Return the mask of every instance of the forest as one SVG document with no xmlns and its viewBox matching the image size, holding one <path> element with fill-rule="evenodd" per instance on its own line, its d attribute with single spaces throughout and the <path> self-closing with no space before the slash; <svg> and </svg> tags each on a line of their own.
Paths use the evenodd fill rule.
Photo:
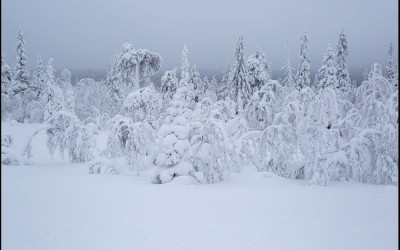
<svg viewBox="0 0 400 250">
<path fill-rule="evenodd" d="M 195 183 L 210 184 L 227 180 L 234 173 L 240 173 L 244 166 L 253 165 L 260 172 L 271 172 L 284 178 L 306 180 L 308 184 L 325 186 L 331 182 L 345 181 L 376 184 L 397 183 L 398 173 L 398 68 L 393 61 L 393 44 L 389 45 L 387 66 L 374 63 L 361 82 L 352 81 L 347 61 L 349 51 L 346 34 L 342 30 L 334 47 L 328 47 L 322 56 L 316 76 L 310 76 L 309 35 L 306 31 L 302 33 L 299 40 L 299 65 L 294 69 L 289 56 L 282 70 L 283 74 L 276 79 L 272 79 L 270 67 L 263 52 L 258 50 L 247 56 L 244 35 L 239 36 L 231 63 L 227 64 L 221 82 L 214 77 L 201 76 L 194 63 L 190 63 L 188 46 L 184 45 L 181 56 L 181 65 L 164 73 L 158 82 L 152 82 L 151 77 L 159 71 L 162 61 L 161 55 L 147 49 L 139 49 L 128 43 L 122 44 L 121 50 L 109 64 L 106 78 L 98 81 L 88 78 L 79 79 L 76 84 L 72 84 L 71 72 L 65 68 L 57 78 L 53 58 L 44 63 L 39 54 L 35 69 L 31 72 L 27 67 L 27 55 L 23 33 L 22 28 L 17 33 L 16 46 L 17 58 L 13 67 L 9 66 L 3 54 L 1 61 L 1 122 L 33 124 L 43 124 L 28 139 L 21 153 L 11 150 L 14 138 L 11 134 L 1 133 L 1 165 L 19 165 L 32 164 L 32 151 L 31 140 L 40 131 L 45 131 L 47 150 L 50 155 L 58 154 L 73 163 L 85 163 L 90 174 L 135 172 L 139 176 L 144 170 L 149 172 L 148 181 L 155 184 L 164 184 L 182 176 L 190 177 Z M 106 147 L 100 150 L 97 146 L 99 133 L 106 136 Z"/>
</svg>

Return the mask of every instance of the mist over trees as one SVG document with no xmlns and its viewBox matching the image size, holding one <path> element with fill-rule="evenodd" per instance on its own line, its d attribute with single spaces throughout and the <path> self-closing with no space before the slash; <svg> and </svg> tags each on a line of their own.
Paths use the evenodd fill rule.
<svg viewBox="0 0 400 250">
<path fill-rule="evenodd" d="M 339 33 L 337 46 L 328 46 L 320 62 L 311 62 L 319 69 L 312 80 L 309 40 L 313 38 L 305 31 L 299 36 L 298 66 L 292 64 L 289 54 L 282 57 L 285 62 L 280 75 L 274 78 L 264 52 L 258 49 L 247 56 L 244 35 L 240 36 L 220 81 L 214 75 L 201 75 L 195 63 L 190 57 L 188 46 L 183 46 L 181 64 L 164 72 L 158 72 L 162 62 L 162 56 L 146 49 L 136 49 L 132 44 L 124 43 L 121 52 L 110 61 L 105 79 L 77 78 L 66 68 L 56 77 L 55 62 L 51 57 L 45 66 L 39 54 L 34 71 L 27 69 L 27 55 L 23 33 L 21 28 L 17 34 L 15 66 L 8 66 L 9 59 L 2 55 L 1 62 L 1 121 L 15 120 L 21 123 L 42 123 L 51 125 L 46 131 L 48 137 L 47 144 L 50 154 L 67 155 L 71 162 L 89 162 L 90 173 L 123 172 L 110 166 L 105 159 L 124 158 L 128 167 L 139 175 L 142 170 L 151 169 L 151 183 L 167 183 L 180 176 L 186 176 L 199 183 L 214 183 L 228 179 L 231 173 L 238 172 L 246 165 L 254 165 L 260 171 L 270 171 L 287 178 L 308 180 L 310 185 L 325 185 L 331 181 L 353 181 L 365 183 L 384 184 L 391 183 L 398 175 L 398 66 L 393 63 L 393 44 L 388 47 L 388 62 L 385 66 L 375 63 L 366 72 L 363 81 L 351 78 L 354 74 L 348 66 L 347 57 L 351 50 L 347 45 L 347 36 L 343 30 Z M 97 153 L 95 135 L 102 131 L 107 131 L 107 150 Z M 8 144 L 13 140 L 2 136 L 2 155 Z M 16 164 L 19 160 L 8 157 L 4 164 Z"/>
</svg>

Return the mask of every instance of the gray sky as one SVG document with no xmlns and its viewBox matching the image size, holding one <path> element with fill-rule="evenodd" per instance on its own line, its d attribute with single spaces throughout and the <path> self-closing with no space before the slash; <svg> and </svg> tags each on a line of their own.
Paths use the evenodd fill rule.
<svg viewBox="0 0 400 250">
<path fill-rule="evenodd" d="M 286 59 L 286 38 L 290 40 L 290 51 L 293 65 L 296 69 L 300 34 L 307 29 L 310 39 L 311 68 L 319 68 L 327 45 L 336 46 L 340 31 L 343 27 L 347 35 L 350 53 L 348 61 L 351 68 L 369 67 L 375 62 L 387 65 L 387 51 L 390 41 L 394 44 L 395 61 L 398 62 L 398 0 L 304 0 L 300 1 L 276 0 L 263 1 L 205 0 L 130 1 L 124 0 L 1 0 L 1 51 L 7 55 L 6 61 L 10 66 L 15 64 L 15 44 L 18 27 L 22 25 L 24 32 L 29 67 L 33 68 L 40 53 L 45 61 L 53 56 L 56 69 L 106 69 L 108 62 L 114 54 L 119 53 L 124 42 L 132 43 L 135 48 L 146 48 L 154 52 L 160 53 L 163 58 L 162 72 L 180 66 L 180 57 L 183 44 L 188 46 L 190 63 L 195 62 L 200 70 L 211 70 L 222 71 L 228 61 L 233 58 L 234 50 L 239 34 L 245 34 L 246 57 L 260 46 L 273 70 L 279 70 Z"/>
</svg>

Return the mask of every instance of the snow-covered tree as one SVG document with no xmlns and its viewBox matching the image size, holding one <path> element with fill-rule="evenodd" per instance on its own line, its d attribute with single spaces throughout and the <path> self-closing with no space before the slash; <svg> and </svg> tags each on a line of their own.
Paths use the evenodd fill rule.
<svg viewBox="0 0 400 250">
<path fill-rule="evenodd" d="M 140 121 L 140 122 L 144 121 L 151 124 L 157 120 L 159 112 L 161 111 L 162 105 L 162 98 L 161 94 L 157 92 L 153 86 L 148 86 L 150 87 L 145 87 L 138 90 L 129 94 L 126 98 L 124 102 L 124 108 L 125 112 L 131 114 L 134 121 L 136 122 Z"/>
<path fill-rule="evenodd" d="M 268 126 L 272 125 L 273 120 L 275 115 L 279 110 L 280 106 L 280 100 L 278 99 L 283 99 L 282 92 L 282 86 L 276 81 L 270 81 L 270 82 L 261 87 L 259 91 L 254 92 L 252 97 L 246 110 L 246 117 L 248 121 L 251 128 L 258 130 L 264 130 Z"/>
<path fill-rule="evenodd" d="M 154 139 L 155 137 L 153 129 L 146 123 L 136 122 L 135 124 L 132 119 L 120 116 L 115 116 L 112 120 L 113 125 L 108 136 L 107 147 L 110 156 L 124 156 L 130 166 L 134 169 L 138 175 L 141 170 L 145 169 L 145 158 L 150 152 L 150 147 L 154 145 Z"/>
<path fill-rule="evenodd" d="M 122 94 L 121 84 L 122 86 L 122 78 L 121 73 L 118 69 L 118 58 L 114 57 L 113 63 L 109 63 L 108 68 L 107 77 L 105 82 L 108 88 L 108 94 L 112 100 L 114 105 L 116 106 L 120 106 L 124 97 L 125 97 L 123 92 Z"/>
<path fill-rule="evenodd" d="M 307 86 L 310 86 L 310 82 L 311 82 L 309 75 L 310 75 L 310 59 L 308 49 L 308 41 L 309 43 L 308 34 L 304 31 L 300 38 L 301 42 L 299 56 L 300 61 L 297 72 L 296 77 L 296 88 L 299 90 Z"/>
<path fill-rule="evenodd" d="M 348 55 L 347 37 L 344 33 L 344 29 L 340 34 L 338 43 L 337 48 L 336 58 L 337 66 L 337 77 L 338 83 L 336 87 L 342 92 L 345 92 L 351 89 L 351 84 L 350 75 L 348 67 L 346 60 L 346 58 Z"/>
<path fill-rule="evenodd" d="M 165 72 L 161 79 L 161 92 L 163 99 L 165 103 L 169 103 L 176 91 L 178 87 L 178 80 L 176 76 L 176 67 L 174 70 L 168 71 Z"/>
<path fill-rule="evenodd" d="M 57 79 L 58 84 L 62 90 L 64 98 L 65 108 L 66 111 L 71 113 L 75 113 L 75 97 L 74 90 L 71 83 L 72 76 L 71 78 L 71 73 L 68 69 L 64 69 L 61 73 L 61 77 Z"/>
<path fill-rule="evenodd" d="M 63 110 L 64 110 L 64 97 L 61 88 L 56 84 L 55 79 L 55 70 L 53 66 L 53 58 L 49 59 L 48 64 L 46 70 L 46 85 L 45 90 L 46 96 L 45 103 L 44 116 L 44 120 L 46 121 L 53 115 L 57 112 Z"/>
<path fill-rule="evenodd" d="M 42 122 L 44 114 L 44 108 L 47 100 L 46 97 L 46 75 L 42 60 L 40 54 L 37 60 L 37 64 L 34 71 L 32 75 L 31 83 L 26 91 L 25 91 L 23 99 L 26 104 L 25 109 L 24 115 L 25 119 L 29 119 L 30 122 Z"/>
<path fill-rule="evenodd" d="M 389 83 L 393 84 L 396 88 L 398 84 L 398 73 L 396 68 L 393 64 L 393 58 L 392 60 L 393 52 L 393 45 L 391 42 L 389 48 L 388 53 L 389 57 L 388 66 L 386 66 L 386 68 L 385 77 L 388 79 Z"/>
<path fill-rule="evenodd" d="M 262 160 L 263 171 L 271 171 L 278 174 L 278 175 L 290 178 L 300 178 L 301 174 L 301 167 L 297 144 L 297 140 L 298 140 L 296 131 L 294 127 L 288 124 L 285 125 L 282 124 L 278 125 L 273 125 L 266 128 L 262 133 L 259 151 L 260 156 Z"/>
<path fill-rule="evenodd" d="M 37 88 L 37 96 L 39 99 L 43 99 L 43 95 L 45 94 L 46 84 L 46 74 L 42 59 L 40 55 L 39 55 L 37 59 L 37 63 L 35 69 L 33 73 L 32 78 L 33 86 L 34 84 Z"/>
<path fill-rule="evenodd" d="M 2 55 L 1 58 L 1 119 L 5 121 L 8 117 L 12 106 L 10 101 L 11 101 L 12 90 L 11 87 L 12 76 L 11 73 L 12 73 L 11 69 L 5 61 L 5 56 Z"/>
<path fill-rule="evenodd" d="M 282 67 L 283 72 L 284 70 L 284 78 L 282 81 L 282 85 L 290 89 L 294 89 L 295 85 L 295 80 L 294 69 L 291 65 L 291 64 L 289 57 L 287 61 Z"/>
<path fill-rule="evenodd" d="M 208 94 L 208 89 L 210 86 L 210 82 L 208 76 L 206 75 L 202 80 L 203 93 L 202 96 L 199 97 L 200 100 L 206 97 L 207 97 L 206 94 L 207 92 Z"/>
<path fill-rule="evenodd" d="M 244 52 L 245 48 L 243 37 L 241 34 L 238 41 L 235 53 L 235 63 L 231 75 L 230 79 L 228 83 L 229 95 L 235 103 L 236 107 L 235 106 L 236 114 L 243 114 L 245 108 L 251 96 L 251 90 L 245 58 Z"/>
<path fill-rule="evenodd" d="M 223 76 L 220 87 L 217 92 L 218 100 L 225 99 L 229 94 L 229 83 L 231 75 L 232 69 L 230 62 L 229 61 L 225 68 L 223 75 Z"/>
<path fill-rule="evenodd" d="M 12 76 L 12 72 L 10 67 L 5 61 L 5 57 L 3 54 L 1 57 L 1 93 L 6 95 L 11 94 L 11 86 Z"/>
<path fill-rule="evenodd" d="M 271 74 L 269 64 L 266 62 L 265 57 L 261 50 L 257 50 L 254 54 L 250 55 L 248 59 L 246 64 L 249 77 L 249 81 L 253 94 L 253 92 L 258 90 L 271 78 Z"/>
<path fill-rule="evenodd" d="M 330 87 L 334 89 L 338 88 L 337 70 L 336 65 L 334 52 L 330 46 L 328 46 L 327 50 L 324 54 L 323 58 L 322 65 L 318 71 L 318 75 L 320 80 L 319 83 L 319 87 L 322 88 Z"/>
<path fill-rule="evenodd" d="M 104 125 L 104 118 L 112 116 L 119 112 L 121 107 L 116 107 L 113 103 L 113 101 L 106 92 L 109 90 L 105 83 L 102 81 L 97 82 L 90 78 L 84 78 L 77 83 L 75 87 L 75 110 L 76 114 L 79 118 L 85 124 L 90 123 L 94 123 L 101 127 Z"/>
<path fill-rule="evenodd" d="M 233 146 L 230 140 L 223 121 L 218 119 L 208 118 L 201 127 L 198 135 L 194 136 L 191 141 L 191 149 L 193 153 L 192 159 L 193 165 L 197 175 L 198 180 L 205 183 L 213 183 L 221 181 L 228 178 L 233 164 L 232 159 L 234 155 Z"/>
<path fill-rule="evenodd" d="M 152 183 L 166 183 L 179 176 L 191 176 L 195 177 L 195 170 L 190 160 L 191 154 L 189 139 L 190 127 L 188 118 L 190 117 L 190 109 L 188 109 L 188 103 L 186 102 L 182 87 L 180 87 L 175 94 L 167 110 L 164 123 L 159 131 L 157 144 L 160 145 L 154 164 L 156 165 L 152 172 Z"/>
<path fill-rule="evenodd" d="M 64 111 L 58 111 L 53 114 L 46 122 L 55 126 L 57 129 L 51 129 L 47 130 L 47 144 L 50 154 L 54 155 L 55 151 L 58 149 L 61 156 L 64 157 L 64 153 L 67 148 L 67 144 L 69 139 L 66 135 L 66 132 L 69 127 L 74 124 L 80 124 L 79 119 L 74 115 Z"/>
<path fill-rule="evenodd" d="M 29 72 L 27 68 L 27 58 L 25 48 L 25 42 L 24 40 L 22 28 L 20 28 L 17 35 L 16 52 L 17 52 L 16 63 L 13 76 L 14 78 L 14 82 L 13 87 L 14 93 L 19 93 L 25 91 L 28 87 L 30 83 L 29 82 Z"/>
<path fill-rule="evenodd" d="M 184 80 L 188 81 L 190 77 L 189 65 L 188 58 L 188 50 L 186 44 L 185 44 L 183 49 L 182 51 L 182 55 L 181 62 L 182 60 L 181 69 L 181 79 L 186 79 Z"/>
<path fill-rule="evenodd" d="M 307 115 L 310 123 L 315 125 L 322 126 L 329 129 L 334 125 L 338 117 L 338 108 L 337 97 L 335 92 L 330 86 L 325 88 L 321 89 L 314 99 L 310 105 Z"/>
<path fill-rule="evenodd" d="M 193 85 L 194 93 L 194 100 L 195 102 L 199 102 L 199 98 L 200 99 L 203 97 L 204 93 L 205 90 L 199 73 L 197 69 L 196 64 L 193 64 L 190 74 L 189 83 L 192 87 Z"/>
<path fill-rule="evenodd" d="M 94 137 L 93 131 L 88 127 L 84 125 L 73 123 L 67 128 L 65 132 L 66 140 L 66 146 L 69 158 L 71 162 L 75 163 L 82 162 L 86 162 L 92 160 L 94 157 L 96 146 L 96 141 Z"/>
<path fill-rule="evenodd" d="M 118 71 L 122 73 L 122 76 L 128 80 L 128 84 L 132 90 L 136 90 L 140 88 L 140 79 L 144 79 L 148 78 L 158 71 L 161 66 L 162 59 L 160 55 L 152 52 L 146 49 L 142 49 L 136 50 L 133 45 L 128 43 L 124 43 L 122 47 L 123 48 L 122 52 L 118 55 Z"/>
<path fill-rule="evenodd" d="M 207 86 L 208 86 L 206 90 L 205 97 L 211 98 L 210 99 L 214 102 L 218 101 L 217 100 L 217 97 L 218 83 L 217 79 L 213 76 L 211 80 Z M 204 81 L 205 83 L 205 80 Z"/>
</svg>

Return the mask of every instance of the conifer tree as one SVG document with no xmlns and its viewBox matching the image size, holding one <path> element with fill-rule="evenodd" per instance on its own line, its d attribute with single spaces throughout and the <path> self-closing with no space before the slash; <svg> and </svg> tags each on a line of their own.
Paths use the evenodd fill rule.
<svg viewBox="0 0 400 250">
<path fill-rule="evenodd" d="M 27 58 L 25 48 L 25 42 L 24 40 L 22 28 L 20 28 L 17 35 L 16 52 L 17 52 L 16 63 L 14 70 L 14 83 L 15 81 L 14 91 L 15 93 L 19 93 L 24 91 L 28 88 L 29 84 L 29 72 L 27 69 Z"/>
<path fill-rule="evenodd" d="M 331 47 L 329 46 L 326 51 L 323 58 L 323 63 L 321 67 L 318 71 L 319 79 L 320 77 L 319 86 L 321 88 L 330 87 L 334 89 L 336 89 L 338 85 L 337 72 L 337 70 L 335 64 L 335 56 L 333 51 Z"/>
<path fill-rule="evenodd" d="M 249 83 L 253 92 L 259 90 L 271 77 L 269 64 L 266 62 L 265 57 L 261 50 L 257 50 L 254 54 L 250 55 L 246 63 L 249 77 Z"/>
<path fill-rule="evenodd" d="M 228 96 L 229 92 L 228 86 L 231 74 L 232 68 L 231 64 L 232 63 L 228 62 L 225 68 L 222 79 L 220 88 L 218 90 L 218 99 L 224 99 Z"/>
<path fill-rule="evenodd" d="M 388 66 L 386 66 L 386 68 L 385 77 L 388 79 L 389 83 L 394 84 L 396 88 L 397 86 L 397 81 L 398 73 L 396 69 L 393 64 L 392 58 L 393 52 L 393 45 L 394 44 L 390 43 L 389 50 L 388 49 L 389 59 Z"/>
<path fill-rule="evenodd" d="M 105 82 L 108 88 L 108 94 L 112 100 L 114 104 L 114 105 L 119 106 L 122 104 L 122 100 L 124 96 L 121 89 L 122 79 L 121 73 L 119 71 L 117 67 L 118 67 L 118 58 L 116 57 L 115 56 L 113 62 L 109 63 L 107 77 Z"/>
<path fill-rule="evenodd" d="M 344 92 L 350 89 L 351 89 L 350 83 L 351 84 L 350 76 L 348 66 L 346 60 L 346 58 L 348 55 L 347 37 L 344 33 L 344 29 L 340 34 L 338 43 L 337 48 L 336 60 L 337 62 L 337 75 L 338 83 L 337 88 L 341 90 L 340 91 Z"/>
<path fill-rule="evenodd" d="M 64 110 L 64 99 L 62 91 L 60 87 L 56 84 L 55 79 L 55 70 L 53 66 L 53 58 L 50 58 L 46 69 L 46 96 L 47 96 L 45 105 L 44 114 L 44 120 L 46 121 L 51 118 L 51 116 L 55 114 L 56 112 Z"/>
<path fill-rule="evenodd" d="M 244 42 L 243 35 L 241 35 L 237 44 L 235 55 L 235 62 L 234 67 L 231 74 L 230 80 L 228 84 L 228 88 L 230 92 L 230 96 L 235 103 L 235 108 L 236 114 L 243 114 L 245 108 L 247 103 L 250 99 L 251 95 L 251 89 L 249 81 L 244 52 L 245 47 Z"/>
<path fill-rule="evenodd" d="M 186 44 L 185 44 L 183 49 L 182 52 L 182 56 L 181 75 L 181 79 L 185 79 L 188 80 L 190 76 L 189 68 L 188 55 L 188 50 Z"/>
<path fill-rule="evenodd" d="M 32 77 L 33 77 L 32 81 L 36 88 L 37 92 L 36 98 L 43 98 L 44 93 L 45 89 L 46 79 L 46 74 L 44 68 L 43 62 L 41 56 L 39 55 L 38 57 L 36 66 Z"/>
<path fill-rule="evenodd" d="M 309 75 L 310 75 L 310 61 L 308 49 L 308 34 L 304 31 L 300 38 L 301 42 L 299 56 L 300 62 L 298 68 L 298 70 L 296 76 L 296 87 L 299 91 L 300 90 L 305 87 L 310 86 L 310 82 L 311 82 Z"/>
</svg>

